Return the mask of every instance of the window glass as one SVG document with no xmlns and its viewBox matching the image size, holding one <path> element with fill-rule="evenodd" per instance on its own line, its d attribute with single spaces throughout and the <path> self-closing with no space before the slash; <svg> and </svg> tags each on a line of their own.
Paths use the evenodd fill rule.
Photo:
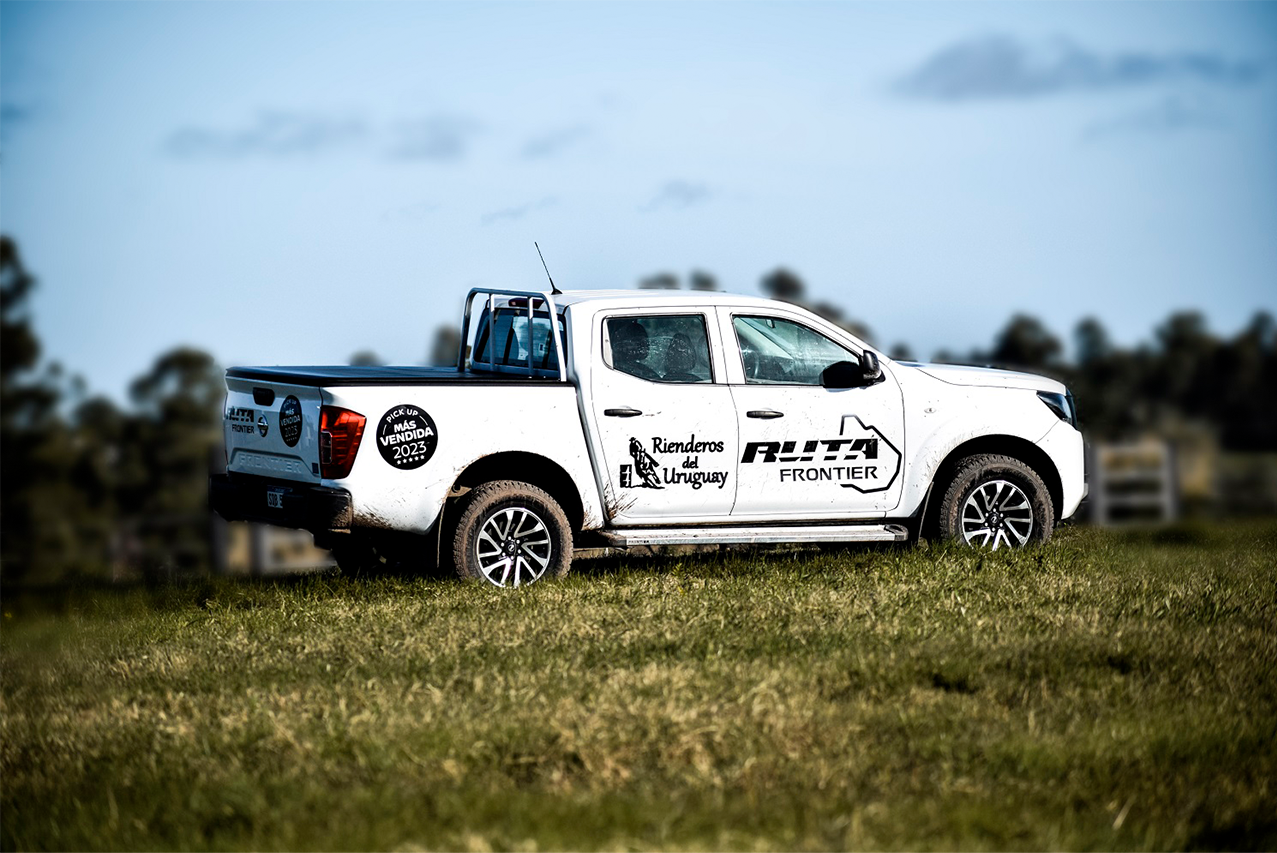
<svg viewBox="0 0 1277 853">
<path fill-rule="evenodd" d="M 702 315 L 639 316 L 638 317 L 611 317 L 604 322 L 604 359 L 607 364 L 617 370 L 649 381 L 680 383 L 712 383 L 709 347 L 705 321 Z"/>
<path fill-rule="evenodd" d="M 528 368 L 529 346 L 532 354 L 532 368 L 536 371 L 552 371 L 557 374 L 558 368 L 554 337 L 547 312 L 534 312 L 530 333 L 527 309 L 502 307 L 495 309 L 490 327 L 486 322 L 481 331 L 473 362 L 476 368 L 498 369 L 502 367 Z M 560 317 L 560 329 L 564 326 Z"/>
<path fill-rule="evenodd" d="M 734 317 L 733 324 L 741 352 L 746 382 L 753 384 L 787 384 L 820 385 L 821 375 L 826 368 L 839 361 L 857 362 L 858 358 L 855 354 L 821 334 L 792 321 L 768 317 Z"/>
</svg>

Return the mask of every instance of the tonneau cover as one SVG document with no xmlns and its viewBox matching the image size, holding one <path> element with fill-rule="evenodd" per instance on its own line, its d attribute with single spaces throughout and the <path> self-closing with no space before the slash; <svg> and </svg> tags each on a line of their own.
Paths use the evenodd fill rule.
<svg viewBox="0 0 1277 853">
<path fill-rule="evenodd" d="M 236 367 L 226 371 L 229 378 L 320 387 L 388 385 L 457 384 L 500 384 L 525 385 L 529 383 L 548 384 L 563 384 L 556 380 L 542 379 L 504 374 L 489 374 L 473 372 L 462 373 L 453 367 L 392 366 L 338 366 L 323 366 Z"/>
</svg>

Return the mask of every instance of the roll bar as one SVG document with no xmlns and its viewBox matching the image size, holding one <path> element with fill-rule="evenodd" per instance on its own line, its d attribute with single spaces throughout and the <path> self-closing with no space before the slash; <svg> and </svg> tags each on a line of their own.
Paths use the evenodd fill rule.
<svg viewBox="0 0 1277 853">
<path fill-rule="evenodd" d="M 532 328 L 534 313 L 534 300 L 540 299 L 546 303 L 550 317 L 550 327 L 555 346 L 560 380 L 567 380 L 564 343 L 557 319 L 557 311 L 552 293 L 540 291 L 528 291 L 484 288 L 472 288 L 466 296 L 457 367 L 459 372 L 464 372 L 466 368 L 466 350 L 471 320 L 472 306 L 476 295 L 487 294 L 486 306 L 491 323 L 494 316 L 494 300 L 497 296 L 508 297 L 527 297 L 529 333 Z M 532 347 L 529 340 L 528 353 L 528 369 L 530 377 L 535 375 Z"/>
</svg>

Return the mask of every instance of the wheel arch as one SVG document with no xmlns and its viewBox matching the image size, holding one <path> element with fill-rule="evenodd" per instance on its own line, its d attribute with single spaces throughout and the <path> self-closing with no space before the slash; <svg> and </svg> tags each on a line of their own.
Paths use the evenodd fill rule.
<svg viewBox="0 0 1277 853">
<path fill-rule="evenodd" d="M 1063 498 L 1062 480 L 1056 465 L 1044 450 L 1032 442 L 1017 436 L 999 434 L 980 436 L 964 442 L 953 448 L 938 467 L 933 477 L 922 525 L 923 535 L 935 535 L 940 504 L 939 495 L 947 486 L 961 460 L 969 456 L 985 454 L 1003 455 L 1019 460 L 1034 470 L 1046 485 L 1052 502 L 1053 522 L 1059 524 Z"/>
<path fill-rule="evenodd" d="M 561 465 L 543 456 L 523 451 L 508 451 L 481 457 L 465 468 L 457 478 L 449 494 L 450 499 L 461 495 L 485 482 L 500 480 L 514 480 L 528 483 L 544 490 L 560 505 L 574 532 L 579 532 L 584 522 L 584 503 L 575 481 Z"/>
</svg>

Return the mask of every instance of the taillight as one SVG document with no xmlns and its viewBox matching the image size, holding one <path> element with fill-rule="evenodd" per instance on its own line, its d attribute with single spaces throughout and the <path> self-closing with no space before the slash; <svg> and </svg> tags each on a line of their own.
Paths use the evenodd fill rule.
<svg viewBox="0 0 1277 853">
<path fill-rule="evenodd" d="M 321 472 L 324 479 L 340 479 L 349 475 L 359 447 L 366 421 L 364 416 L 353 411 L 331 406 L 324 406 L 321 410 L 319 439 Z"/>
</svg>

